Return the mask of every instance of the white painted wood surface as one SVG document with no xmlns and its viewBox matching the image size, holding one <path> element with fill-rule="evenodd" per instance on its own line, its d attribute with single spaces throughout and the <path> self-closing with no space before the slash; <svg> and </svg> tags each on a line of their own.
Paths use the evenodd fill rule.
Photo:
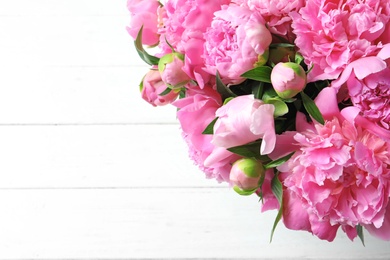
<svg viewBox="0 0 390 260">
<path fill-rule="evenodd" d="M 245 258 L 264 259 L 390 259 L 390 244 L 367 236 L 365 248 L 357 241 L 352 243 L 342 234 L 332 243 L 320 241 L 307 233 L 288 231 L 280 224 L 271 245 L 268 240 L 275 212 L 261 214 L 256 197 L 241 197 L 224 185 L 205 179 L 202 173 L 188 160 L 172 107 L 153 108 L 139 98 L 138 83 L 147 68 L 135 55 L 132 42 L 125 29 L 129 20 L 125 0 L 0 0 L 0 259 L 109 259 L 184 258 L 241 259 Z"/>
</svg>

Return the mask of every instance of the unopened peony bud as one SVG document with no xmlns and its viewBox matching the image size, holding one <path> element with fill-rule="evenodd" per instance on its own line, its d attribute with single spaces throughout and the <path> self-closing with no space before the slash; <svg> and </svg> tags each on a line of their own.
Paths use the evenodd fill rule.
<svg viewBox="0 0 390 260">
<path fill-rule="evenodd" d="M 291 62 L 287 62 L 285 63 L 280 63 L 276 64 L 271 73 L 271 82 L 277 94 L 282 98 L 291 98 L 293 97 L 304 89 L 306 85 L 306 74 L 303 68 L 298 64 Z"/>
<path fill-rule="evenodd" d="M 176 88 L 180 88 L 187 84 L 191 80 L 189 76 L 183 71 L 184 63 L 184 57 L 182 54 L 174 52 L 175 53 L 170 53 L 163 56 L 160 60 L 158 66 L 160 72 L 162 80 L 169 86 L 174 89 Z"/>
<path fill-rule="evenodd" d="M 233 185 L 235 191 L 242 195 L 249 195 L 255 192 L 259 187 L 260 183 L 263 178 L 265 170 L 261 162 L 255 159 L 251 158 L 244 158 L 239 160 L 234 163 L 230 172 L 230 180 Z"/>
<path fill-rule="evenodd" d="M 154 106 L 161 106 L 169 104 L 175 100 L 179 94 L 178 92 L 172 91 L 165 95 L 160 95 L 168 88 L 161 78 L 159 71 L 155 70 L 150 70 L 144 77 L 141 83 L 140 88 L 141 94 L 143 99 L 149 103 Z"/>
</svg>

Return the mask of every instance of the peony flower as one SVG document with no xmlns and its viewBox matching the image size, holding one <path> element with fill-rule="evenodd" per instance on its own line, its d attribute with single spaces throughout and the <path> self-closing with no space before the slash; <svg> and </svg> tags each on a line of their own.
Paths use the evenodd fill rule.
<svg viewBox="0 0 390 260">
<path fill-rule="evenodd" d="M 308 75 L 308 82 L 326 79 L 336 79 L 349 63 L 362 57 L 375 56 L 386 42 L 379 42 L 383 37 L 390 19 L 390 2 L 386 0 L 367 0 L 363 1 L 345 0 L 337 2 L 329 0 L 308 0 L 305 6 L 298 11 L 291 14 L 293 31 L 297 37 L 295 43 L 309 66 L 314 66 L 312 71 Z"/>
<path fill-rule="evenodd" d="M 243 158 L 234 162 L 234 163 L 230 172 L 230 181 L 234 188 L 237 192 L 243 195 L 249 195 L 255 192 L 260 186 L 260 182 L 264 176 L 265 170 L 261 162 L 253 158 Z"/>
<path fill-rule="evenodd" d="M 273 87 L 278 95 L 283 98 L 291 98 L 293 97 L 304 89 L 306 85 L 306 74 L 303 68 L 298 64 L 291 62 L 284 63 L 280 63 L 276 64 L 271 73 L 271 82 Z"/>
<path fill-rule="evenodd" d="M 183 133 L 183 139 L 187 142 L 189 149 L 189 154 L 191 158 L 200 169 L 205 172 L 206 177 L 215 179 L 218 181 L 222 181 L 229 182 L 229 176 L 231 168 L 231 164 L 241 158 L 221 147 L 217 147 L 211 143 L 212 135 L 201 134 L 207 126 L 215 117 L 215 112 L 222 104 L 221 98 L 219 94 L 209 86 L 204 87 L 206 88 L 200 89 L 192 87 L 186 91 L 186 97 L 176 101 L 172 104 L 178 108 L 177 117 L 180 123 Z"/>
<path fill-rule="evenodd" d="M 163 82 L 173 89 L 180 88 L 189 83 L 190 79 L 188 75 L 183 71 L 184 64 L 183 59 L 183 55 L 176 53 L 169 53 L 162 57 L 159 62 L 159 69 Z"/>
<path fill-rule="evenodd" d="M 246 144 L 254 141 L 258 139 L 262 139 L 260 154 L 268 154 L 274 149 L 276 136 L 273 117 L 275 108 L 273 104 L 265 104 L 262 100 L 254 99 L 254 95 L 244 95 L 234 98 L 216 111 L 216 115 L 218 118 L 214 126 L 214 133 L 212 143 L 217 146 L 227 148 Z"/>
<path fill-rule="evenodd" d="M 326 88 L 316 101 L 317 105 L 323 113 L 326 120 L 325 125 L 314 123 L 312 127 L 295 134 L 294 139 L 300 147 L 288 162 L 278 168 L 282 173 L 283 184 L 287 190 L 284 194 L 285 205 L 283 216 L 286 227 L 291 229 L 306 230 L 323 239 L 331 241 L 335 238 L 337 230 L 340 226 L 352 240 L 356 235 L 356 226 L 361 225 L 381 229 L 385 220 L 390 193 L 390 144 L 371 132 L 363 126 L 358 125 L 348 117 L 347 111 L 336 112 L 337 108 L 325 108 L 335 104 L 336 94 L 334 89 Z"/>
<path fill-rule="evenodd" d="M 247 8 L 232 4 L 228 6 L 223 6 L 223 9 L 214 13 L 215 17 L 210 27 L 206 32 L 203 58 L 205 59 L 205 70 L 214 76 L 218 70 L 222 79 L 226 83 L 239 83 L 244 80 L 240 75 L 258 65 L 258 61 L 263 59 L 262 55 L 266 52 L 272 40 L 271 34 L 266 27 L 264 21 L 260 15 L 251 11 Z"/>
<path fill-rule="evenodd" d="M 352 103 L 356 107 L 361 111 L 361 115 L 371 121 L 375 122 L 382 127 L 390 131 L 390 68 L 387 68 L 377 73 L 372 74 L 361 80 L 352 77 L 348 80 L 347 85 Z"/>
<path fill-rule="evenodd" d="M 204 45 L 204 34 L 206 30 L 211 24 L 215 11 L 220 10 L 222 5 L 230 3 L 230 0 L 215 0 L 211 1 L 205 0 L 168 0 L 164 6 L 164 14 L 162 19 L 163 25 L 159 30 L 159 32 L 161 34 L 160 47 L 164 50 L 164 54 L 170 52 L 170 46 L 165 42 L 167 41 L 176 51 L 185 54 L 185 60 L 183 69 L 191 79 L 196 80 L 201 88 L 210 81 L 210 75 L 203 70 L 204 59 L 202 58 L 203 48 L 199 47 Z"/>
<path fill-rule="evenodd" d="M 295 38 L 292 33 L 292 29 L 291 26 L 292 20 L 289 14 L 294 11 L 297 11 L 305 5 L 305 0 L 293 0 L 295 1 L 287 0 L 265 0 L 261 1 L 257 0 L 249 0 L 247 1 L 237 1 L 247 5 L 251 11 L 259 12 L 266 22 L 267 27 L 271 33 L 286 37 L 286 38 L 292 42 Z"/>
<path fill-rule="evenodd" d="M 161 95 L 168 87 L 162 80 L 160 73 L 156 70 L 150 70 L 144 77 L 140 86 L 142 98 L 149 103 L 154 106 L 161 106 L 169 104 L 173 102 L 177 97 L 179 93 L 174 91 L 172 91 L 165 95 Z"/>
<path fill-rule="evenodd" d="M 337 90 L 340 90 L 345 85 L 347 89 L 347 95 L 341 96 L 341 98 L 350 99 L 352 103 L 359 111 L 360 116 L 382 128 L 390 131 L 390 70 L 387 64 L 390 62 L 390 44 L 385 44 L 377 56 L 365 57 L 352 62 L 347 66 L 341 75 L 340 78 L 332 82 L 331 86 Z M 377 133 L 384 138 L 390 139 L 390 134 Z"/>
<path fill-rule="evenodd" d="M 143 27 L 142 42 L 143 44 L 151 46 L 158 44 L 160 35 L 158 33 L 158 9 L 160 5 L 159 1 L 155 0 L 128 0 L 127 3 L 128 10 L 130 11 L 131 16 L 131 20 L 130 24 L 127 28 L 128 32 L 134 40 L 136 38 L 141 27 Z"/>
</svg>

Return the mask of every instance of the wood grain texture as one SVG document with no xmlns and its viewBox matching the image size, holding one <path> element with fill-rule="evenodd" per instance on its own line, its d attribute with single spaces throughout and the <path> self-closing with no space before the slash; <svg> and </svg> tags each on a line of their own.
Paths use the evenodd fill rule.
<svg viewBox="0 0 390 260">
<path fill-rule="evenodd" d="M 182 259 L 211 258 L 243 259 L 247 258 L 266 259 L 386 259 L 386 243 L 368 239 L 366 249 L 359 243 L 351 243 L 342 233 L 335 243 L 322 242 L 307 233 L 288 231 L 281 226 L 277 229 L 273 242 L 269 244 L 269 236 L 274 213 L 260 214 L 256 198 L 252 197 L 242 198 L 227 189 L 206 188 L 201 190 L 192 188 L 180 189 L 158 189 L 118 189 L 106 190 L 88 189 L 70 190 L 66 189 L 40 190 L 0 190 L 0 204 L 8 209 L 0 215 L 0 253 L 3 258 L 16 259 L 36 258 L 41 259 L 73 259 L 158 258 Z"/>
</svg>

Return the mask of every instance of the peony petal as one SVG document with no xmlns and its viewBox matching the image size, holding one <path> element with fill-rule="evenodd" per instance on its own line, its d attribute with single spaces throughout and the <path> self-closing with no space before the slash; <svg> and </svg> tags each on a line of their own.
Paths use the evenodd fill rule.
<svg viewBox="0 0 390 260">
<path fill-rule="evenodd" d="M 334 118 L 334 117 L 338 117 L 340 113 L 338 106 L 337 98 L 336 93 L 337 95 L 336 89 L 332 87 L 327 87 L 322 90 L 318 95 L 315 100 L 315 104 L 316 104 L 325 120 L 330 120 Z"/>
<path fill-rule="evenodd" d="M 385 216 L 383 223 L 380 228 L 376 228 L 373 224 L 369 225 L 364 225 L 364 226 L 368 231 L 370 234 L 383 240 L 390 241 L 390 204 L 388 204 Z"/>
<path fill-rule="evenodd" d="M 289 190 L 285 190 L 283 198 L 283 221 L 285 225 L 288 229 L 297 230 L 302 230 L 311 232 L 311 226 L 309 220 L 309 215 L 306 209 L 304 209 L 302 201 L 299 199 L 295 193 Z"/>
</svg>

